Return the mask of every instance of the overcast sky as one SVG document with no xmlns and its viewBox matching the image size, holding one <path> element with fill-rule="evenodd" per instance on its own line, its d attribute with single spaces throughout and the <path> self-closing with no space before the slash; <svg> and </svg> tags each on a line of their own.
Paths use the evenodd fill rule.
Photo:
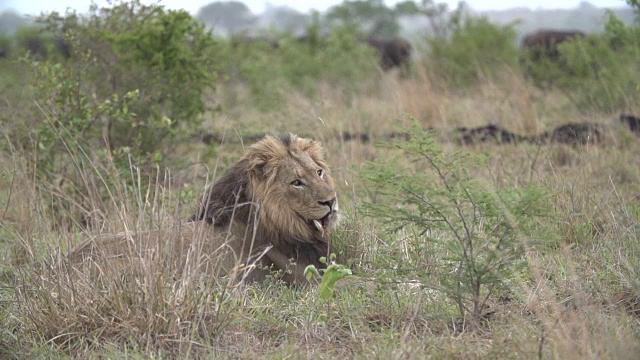
<svg viewBox="0 0 640 360">
<path fill-rule="evenodd" d="M 0 10 L 12 9 L 20 13 L 37 15 L 43 12 L 57 11 L 62 13 L 68 8 L 74 9 L 79 12 L 87 12 L 92 0 L 0 0 Z M 466 3 L 475 10 L 493 10 L 517 7 L 527 7 L 532 9 L 541 8 L 553 9 L 558 8 L 573 8 L 579 4 L 581 0 L 467 0 Z M 244 1 L 255 14 L 261 13 L 268 4 L 277 5 L 286 5 L 303 12 L 313 9 L 323 11 L 331 6 L 342 2 L 342 0 L 246 0 Z M 168 8 L 176 9 L 183 8 L 195 15 L 199 9 L 216 0 L 142 0 L 148 4 L 158 2 Z M 590 0 L 591 5 L 602 7 L 623 7 L 627 5 L 624 0 Z M 457 0 L 435 0 L 435 2 L 446 2 L 452 10 L 458 4 Z M 107 4 L 107 0 L 94 0 L 98 5 L 103 6 Z M 384 0 L 389 5 L 395 4 L 398 0 Z"/>
</svg>

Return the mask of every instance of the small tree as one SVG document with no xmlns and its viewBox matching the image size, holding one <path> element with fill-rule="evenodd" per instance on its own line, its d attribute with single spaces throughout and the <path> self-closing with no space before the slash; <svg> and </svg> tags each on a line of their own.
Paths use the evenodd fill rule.
<svg viewBox="0 0 640 360">
<path fill-rule="evenodd" d="M 445 3 L 437 3 L 433 0 L 422 0 L 419 4 L 412 0 L 405 0 L 396 4 L 394 9 L 397 15 L 420 15 L 425 16 L 429 24 L 429 35 L 440 38 L 444 38 L 448 35 L 450 18 L 448 14 L 448 5 Z M 454 16 L 458 12 L 454 12 Z"/>
<path fill-rule="evenodd" d="M 402 230 L 404 234 L 413 234 L 407 242 L 411 244 L 403 260 L 406 264 L 394 267 L 411 272 L 412 280 L 419 278 L 426 286 L 443 291 L 455 302 L 461 316 L 471 315 L 473 319 L 481 319 L 489 302 L 510 278 L 514 277 L 526 263 L 524 256 L 526 250 L 535 244 L 538 221 L 549 214 L 543 189 L 532 185 L 522 188 L 510 187 L 494 188 L 495 184 L 485 184 L 472 174 L 483 169 L 483 160 L 463 152 L 446 154 L 430 134 L 416 126 L 409 130 L 410 140 L 396 142 L 390 147 L 399 151 L 397 158 L 377 161 L 368 165 L 361 173 L 368 185 L 369 198 L 364 204 L 363 211 L 383 225 L 390 243 L 397 242 L 397 233 Z"/>
<path fill-rule="evenodd" d="M 341 3 L 330 8 L 325 16 L 330 22 L 334 22 L 343 25 L 348 25 L 357 27 L 361 29 L 366 33 L 373 36 L 397 36 L 400 29 L 398 21 L 399 17 L 405 15 L 413 15 L 420 12 L 418 5 L 414 1 L 408 0 L 398 3 L 395 7 L 391 8 L 387 7 L 382 0 L 346 0 Z"/>
<path fill-rule="evenodd" d="M 237 1 L 217 1 L 209 4 L 203 7 L 198 11 L 197 18 L 204 23 L 215 28 L 224 28 L 230 36 L 247 29 L 255 23 L 257 18 L 243 2 Z"/>
</svg>

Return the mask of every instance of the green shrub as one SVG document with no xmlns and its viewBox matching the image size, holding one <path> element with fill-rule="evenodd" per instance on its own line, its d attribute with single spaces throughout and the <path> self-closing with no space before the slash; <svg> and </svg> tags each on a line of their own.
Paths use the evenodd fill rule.
<svg viewBox="0 0 640 360">
<path fill-rule="evenodd" d="M 191 135 L 201 124 L 201 114 L 205 111 L 204 92 L 216 86 L 216 61 L 218 42 L 205 30 L 204 26 L 184 11 L 165 10 L 157 5 L 146 6 L 135 0 L 131 2 L 121 2 L 109 8 L 98 8 L 94 6 L 86 17 L 72 13 L 62 17 L 55 13 L 39 19 L 48 33 L 56 34 L 71 46 L 72 54 L 68 60 L 57 57 L 27 58 L 33 73 L 31 80 L 35 102 L 43 115 L 33 130 L 37 148 L 35 171 L 45 183 L 52 183 L 55 178 L 63 178 L 68 188 L 64 190 L 82 199 L 82 185 L 85 181 L 75 169 L 95 165 L 95 161 L 106 160 L 120 171 L 130 173 L 130 165 L 141 166 L 145 175 L 174 151 L 173 144 Z"/>
<path fill-rule="evenodd" d="M 558 45 L 559 58 L 543 58 L 537 61 L 527 63 L 527 72 L 533 82 L 539 86 L 548 87 L 552 86 L 560 89 L 571 98 L 578 108 L 586 112 L 594 111 L 613 112 L 632 107 L 639 94 L 640 74 L 640 27 L 627 25 L 615 16 L 610 10 L 606 15 L 605 30 L 602 34 L 592 34 L 569 42 L 565 42 Z"/>
<path fill-rule="evenodd" d="M 281 60 L 277 49 L 274 48 L 272 44 L 267 41 L 249 41 L 244 39 L 240 39 L 232 42 L 229 54 L 231 61 L 228 62 L 228 67 L 225 72 L 231 75 L 231 82 L 245 82 L 252 96 L 252 100 L 257 107 L 263 110 L 281 106 L 283 98 L 280 89 L 286 84 L 283 78 Z"/>
<path fill-rule="evenodd" d="M 382 240 L 389 244 L 389 249 L 403 249 L 402 254 L 391 254 L 379 264 L 382 268 L 394 269 L 391 281 L 398 281 L 400 277 L 407 277 L 411 280 L 419 280 L 427 287 L 442 291 L 454 302 L 461 316 L 471 315 L 471 319 L 481 319 L 489 303 L 495 300 L 506 287 L 507 282 L 518 275 L 520 270 L 526 265 L 525 252 L 540 243 L 539 221 L 549 215 L 544 189 L 532 185 L 520 188 L 485 183 L 475 174 L 485 169 L 483 159 L 464 152 L 446 153 L 431 134 L 416 126 L 409 130 L 412 139 L 393 143 L 392 147 L 400 152 L 393 158 L 382 159 L 370 164 L 362 171 L 369 195 L 362 209 L 386 230 L 386 236 Z"/>
<path fill-rule="evenodd" d="M 493 23 L 486 17 L 462 16 L 453 16 L 448 26 L 451 34 L 449 37 L 433 37 L 428 40 L 429 49 L 426 61 L 428 67 L 433 75 L 443 79 L 445 83 L 455 86 L 468 86 L 487 79 L 499 80 L 505 70 L 517 66 L 518 56 L 518 49 L 515 41 L 517 34 L 514 23 L 501 26 Z"/>
<path fill-rule="evenodd" d="M 135 0 L 129 3 L 120 3 L 110 8 L 93 8 L 86 19 L 73 14 L 61 18 L 55 13 L 43 20 L 52 32 L 61 32 L 74 49 L 74 60 L 63 65 L 69 70 L 69 78 L 80 82 L 80 91 L 99 103 L 117 94 L 121 99 L 127 93 L 139 90 L 139 97 L 130 103 L 128 111 L 134 114 L 136 121 L 119 121 L 115 118 L 104 118 L 107 144 L 111 150 L 127 146 L 137 155 L 143 156 L 150 155 L 163 148 L 165 142 L 178 135 L 185 135 L 200 125 L 199 115 L 205 111 L 203 95 L 207 88 L 214 88 L 216 79 L 215 64 L 217 43 L 198 21 L 184 11 L 166 11 L 160 6 L 146 6 Z"/>
<path fill-rule="evenodd" d="M 559 50 L 571 71 L 558 75 L 557 86 L 565 91 L 574 101 L 578 108 L 588 111 L 597 110 L 607 112 L 615 112 L 631 106 L 640 94 L 639 88 L 640 82 L 640 27 L 628 26 L 615 16 L 613 12 L 608 12 L 604 33 L 600 35 L 593 35 L 575 42 L 560 45 Z"/>
<path fill-rule="evenodd" d="M 312 31 L 307 39 L 298 39 L 285 35 L 278 42 L 277 48 L 268 41 L 239 41 L 234 44 L 234 51 L 231 55 L 234 60 L 230 62 L 231 68 L 227 71 L 232 74 L 237 73 L 239 78 L 247 83 L 257 105 L 264 110 L 279 107 L 288 94 L 287 89 L 298 91 L 311 97 L 318 88 L 317 84 L 323 81 L 351 92 L 372 86 L 377 70 L 377 55 L 375 51 L 359 40 L 358 33 L 350 27 L 339 27 L 326 37 L 314 36 Z"/>
</svg>

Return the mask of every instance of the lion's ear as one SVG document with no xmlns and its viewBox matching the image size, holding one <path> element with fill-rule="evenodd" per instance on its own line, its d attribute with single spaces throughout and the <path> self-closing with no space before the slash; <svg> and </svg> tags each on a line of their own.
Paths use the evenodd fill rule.
<svg viewBox="0 0 640 360">
<path fill-rule="evenodd" d="M 279 161 L 287 156 L 287 148 L 282 140 L 272 135 L 267 135 L 264 139 L 252 145 L 248 150 L 246 154 L 246 158 L 248 162 L 248 170 L 251 175 L 260 178 L 267 178 L 271 176 L 272 171 L 276 168 Z"/>
<path fill-rule="evenodd" d="M 251 159 L 250 159 L 248 168 L 247 169 L 249 174 L 254 177 L 259 178 L 266 178 L 267 159 L 265 158 L 256 157 Z"/>
</svg>

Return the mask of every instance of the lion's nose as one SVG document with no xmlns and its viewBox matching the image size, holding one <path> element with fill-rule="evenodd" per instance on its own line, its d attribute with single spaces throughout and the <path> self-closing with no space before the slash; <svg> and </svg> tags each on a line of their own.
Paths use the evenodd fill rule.
<svg viewBox="0 0 640 360">
<path fill-rule="evenodd" d="M 333 211 L 336 202 L 336 198 L 333 198 L 333 199 L 326 201 L 319 201 L 320 206 L 321 205 L 328 206 L 331 211 Z"/>
</svg>

